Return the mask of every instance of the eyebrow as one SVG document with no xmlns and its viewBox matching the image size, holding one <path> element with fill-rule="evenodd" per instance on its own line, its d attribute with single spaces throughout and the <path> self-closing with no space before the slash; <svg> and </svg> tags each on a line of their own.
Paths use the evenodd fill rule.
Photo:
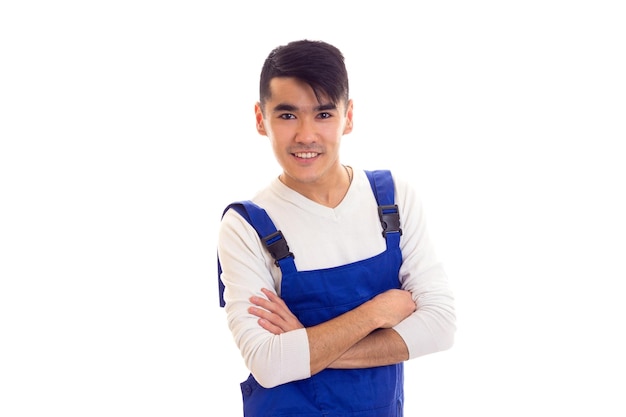
<svg viewBox="0 0 626 417">
<path fill-rule="evenodd" d="M 273 109 L 274 112 L 282 111 L 295 112 L 299 110 L 297 106 L 285 103 L 278 103 Z M 315 107 L 313 110 L 315 111 L 319 111 L 336 110 L 337 108 L 336 104 L 330 103 L 326 103 Z"/>
</svg>

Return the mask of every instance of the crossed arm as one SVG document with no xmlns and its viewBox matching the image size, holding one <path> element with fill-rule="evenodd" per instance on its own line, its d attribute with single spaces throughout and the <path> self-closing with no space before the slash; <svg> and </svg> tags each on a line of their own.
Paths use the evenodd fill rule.
<svg viewBox="0 0 626 417">
<path fill-rule="evenodd" d="M 380 294 L 356 308 L 328 321 L 306 329 L 309 343 L 311 376 L 327 368 L 356 368 L 380 366 L 406 361 L 410 357 L 404 340 L 391 328 L 416 311 L 416 305 L 409 292 L 405 290 L 393 289 Z M 279 334 L 304 327 L 279 296 L 266 289 L 261 289 L 266 298 L 254 296 L 250 300 L 253 305 L 249 309 L 249 313 L 259 317 L 258 323 L 263 328 L 274 334 Z"/>
</svg>

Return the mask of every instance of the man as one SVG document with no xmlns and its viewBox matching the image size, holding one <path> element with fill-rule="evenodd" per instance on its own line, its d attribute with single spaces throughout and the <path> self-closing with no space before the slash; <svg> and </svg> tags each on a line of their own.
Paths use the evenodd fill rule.
<svg viewBox="0 0 626 417">
<path fill-rule="evenodd" d="M 403 408 L 403 361 L 447 349 L 453 345 L 455 326 L 454 302 L 444 271 L 435 256 L 425 228 L 423 212 L 413 188 L 387 171 L 363 171 L 340 163 L 340 139 L 353 129 L 353 103 L 349 96 L 348 77 L 342 53 L 332 45 L 318 41 L 300 40 L 275 48 L 266 59 L 260 76 L 260 100 L 255 107 L 257 131 L 268 138 L 283 172 L 250 201 L 235 203 L 225 209 L 218 237 L 218 252 L 221 298 L 233 336 L 251 373 L 242 386 L 245 417 L 282 416 L 349 416 L 370 417 L 401 416 Z"/>
</svg>

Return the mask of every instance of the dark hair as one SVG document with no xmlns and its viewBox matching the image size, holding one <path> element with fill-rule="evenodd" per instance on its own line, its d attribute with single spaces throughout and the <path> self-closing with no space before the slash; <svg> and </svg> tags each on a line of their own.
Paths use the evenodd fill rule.
<svg viewBox="0 0 626 417">
<path fill-rule="evenodd" d="M 264 63 L 260 78 L 260 101 L 262 109 L 266 99 L 271 96 L 270 81 L 276 77 L 294 77 L 310 85 L 317 99 L 321 102 L 321 97 L 325 96 L 335 104 L 342 100 L 349 101 L 349 90 L 348 77 L 343 55 L 339 49 L 334 46 L 321 41 L 306 40 L 294 41 L 276 48 L 269 54 Z"/>
</svg>

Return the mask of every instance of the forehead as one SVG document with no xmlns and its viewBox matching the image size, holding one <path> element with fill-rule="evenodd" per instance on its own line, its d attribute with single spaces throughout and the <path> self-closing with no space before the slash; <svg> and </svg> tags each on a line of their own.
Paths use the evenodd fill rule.
<svg viewBox="0 0 626 417">
<path fill-rule="evenodd" d="M 312 87 L 308 84 L 296 78 L 290 77 L 275 77 L 270 82 L 270 92 L 271 94 L 266 103 L 271 108 L 278 104 L 286 104 L 294 106 L 298 108 L 317 108 L 321 105 L 326 106 L 330 104 L 334 104 L 338 108 L 342 107 L 343 103 L 332 103 L 325 94 L 321 94 L 319 102 Z"/>
</svg>

